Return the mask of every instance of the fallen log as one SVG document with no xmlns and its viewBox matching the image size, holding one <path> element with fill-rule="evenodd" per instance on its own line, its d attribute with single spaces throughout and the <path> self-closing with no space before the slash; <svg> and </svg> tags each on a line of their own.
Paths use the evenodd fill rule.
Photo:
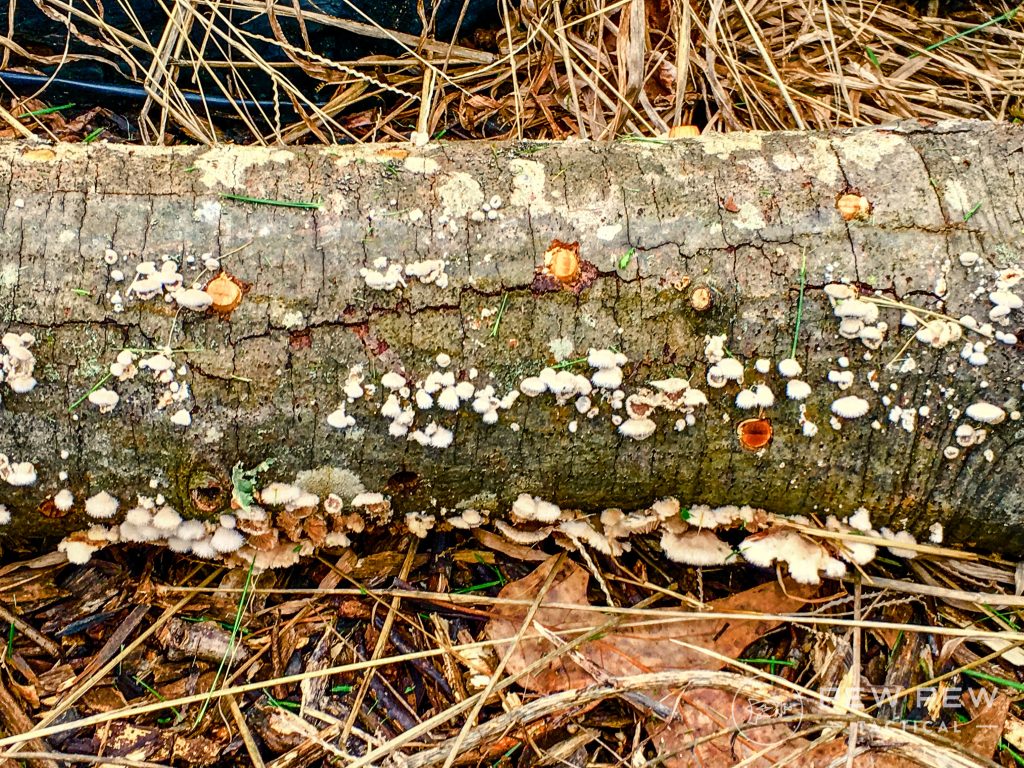
<svg viewBox="0 0 1024 768">
<path fill-rule="evenodd" d="M 595 144 L 448 144 L 289 148 L 0 145 L 0 327 L 4 332 L 0 420 L 0 499 L 11 520 L 0 528 L 0 545 L 23 550 L 84 527 L 99 517 L 119 522 L 141 494 L 185 517 L 213 520 L 273 480 L 301 482 L 321 498 L 379 491 L 418 528 L 476 510 L 501 518 L 521 492 L 580 510 L 637 509 L 670 495 L 688 504 L 749 504 L 775 513 L 847 516 L 865 506 L 875 522 L 924 534 L 938 522 L 950 540 L 1015 554 L 1024 544 L 1019 255 L 1024 242 L 1024 131 L 1015 126 L 953 123 L 928 126 L 911 124 L 828 134 L 713 134 L 696 139 Z"/>
</svg>

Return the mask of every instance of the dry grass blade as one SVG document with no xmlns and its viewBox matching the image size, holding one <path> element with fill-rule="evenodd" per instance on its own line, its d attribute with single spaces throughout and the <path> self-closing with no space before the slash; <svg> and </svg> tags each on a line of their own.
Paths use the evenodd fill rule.
<svg viewBox="0 0 1024 768">
<path fill-rule="evenodd" d="M 444 768 L 451 768 L 469 733 L 476 725 L 480 712 L 487 700 L 497 687 L 501 676 L 530 626 L 559 571 L 564 555 L 560 555 L 551 568 L 539 590 L 536 599 L 532 602 L 512 643 L 504 652 L 498 664 L 493 671 L 485 688 L 478 696 L 450 750 L 444 762 Z"/>
<path fill-rule="evenodd" d="M 163 2 L 168 21 L 158 35 L 147 31 L 141 21 L 119 27 L 105 21 L 114 9 L 134 19 L 130 1 L 116 0 L 105 11 L 60 0 L 39 0 L 41 8 L 96 52 L 72 52 L 56 61 L 102 60 L 123 66 L 145 89 L 150 99 L 142 126 L 149 141 L 161 142 L 174 130 L 210 143 L 221 140 L 219 110 L 228 109 L 255 142 L 298 141 L 313 136 L 322 141 L 407 138 L 409 124 L 447 132 L 474 138 L 502 134 L 523 138 L 658 136 L 672 126 L 695 123 L 706 129 L 830 128 L 911 118 L 973 117 L 1003 119 L 1024 117 L 1024 32 L 1014 11 L 987 13 L 983 7 L 961 10 L 955 18 L 926 17 L 893 0 L 860 5 L 817 0 L 733 4 L 717 0 L 699 7 L 676 0 L 605 0 L 581 3 L 502 3 L 486 45 L 412 35 L 383 27 L 364 14 L 355 21 L 285 2 L 268 5 L 257 0 Z M 307 35 L 289 32 L 312 25 L 335 33 L 388 42 L 399 53 L 348 61 L 322 54 Z M 56 58 L 33 52 L 16 35 L 0 39 L 6 57 L 31 65 Z M 272 31 L 263 33 L 230 18 L 270 18 Z M 23 135 L 26 127 L 0 114 L 16 133 Z M 362 110 L 357 120 L 341 114 L 342 110 Z M 323 98 L 310 98 L 314 87 L 323 87 Z M 421 94 L 434 94 L 426 105 L 417 103 Z M 262 80 L 270 88 L 262 91 L 249 84 Z"/>
<path fill-rule="evenodd" d="M 120 652 L 109 661 L 100 667 L 89 677 L 81 682 L 71 691 L 37 723 L 28 731 L 23 734 L 26 738 L 15 738 L 12 742 L 9 738 L 6 744 L 0 744 L 0 746 L 14 746 L 13 752 L 18 750 L 17 745 L 33 738 L 32 734 L 55 723 L 69 708 L 99 682 L 126 657 L 160 629 L 164 624 L 175 616 L 194 598 L 194 594 L 186 595 L 169 608 L 133 641 L 125 646 L 121 647 Z M 220 573 L 220 569 L 216 569 L 201 583 L 202 587 L 208 584 Z"/>
<path fill-rule="evenodd" d="M 142 760 L 135 760 L 130 758 L 113 756 L 104 756 L 46 751 L 34 751 L 6 752 L 0 751 L 0 759 L 9 758 L 23 759 L 31 766 L 38 764 L 38 761 L 48 761 L 50 765 L 56 766 L 60 764 L 93 764 L 115 766 L 124 766 L 124 768 L 169 768 L 168 764 Z"/>
<path fill-rule="evenodd" d="M 346 741 L 353 727 L 363 701 L 370 687 L 371 680 L 375 672 L 374 667 L 369 667 L 367 673 L 362 680 L 349 716 L 345 724 L 342 734 L 342 742 Z M 383 655 L 388 639 L 390 629 L 401 604 L 401 597 L 393 597 L 384 620 L 384 625 L 380 633 L 370 661 L 376 661 Z M 411 537 L 400 575 L 403 580 L 407 579 L 410 571 L 419 541 L 416 537 Z"/>
</svg>

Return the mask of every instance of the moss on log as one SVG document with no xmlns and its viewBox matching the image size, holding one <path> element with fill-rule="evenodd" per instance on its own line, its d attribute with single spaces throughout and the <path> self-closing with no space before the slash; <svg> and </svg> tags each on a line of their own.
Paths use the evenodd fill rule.
<svg viewBox="0 0 1024 768">
<path fill-rule="evenodd" d="M 848 514 L 865 505 L 876 520 L 921 533 L 941 521 L 949 539 L 1014 553 L 1024 545 L 1024 436 L 1019 419 L 1022 380 L 1019 301 L 1011 296 L 1024 239 L 1024 130 L 1011 126 L 955 123 L 820 134 L 730 134 L 667 142 L 394 145 L 314 148 L 161 147 L 0 145 L 0 331 L 32 335 L 35 387 L 23 393 L 9 348 L 7 381 L 0 384 L 0 451 L 13 464 L 32 463 L 32 484 L 0 483 L 0 500 L 13 519 L 0 529 L 0 545 L 25 548 L 85 525 L 83 500 L 105 490 L 128 508 L 138 494 L 161 495 L 185 517 L 215 517 L 230 501 L 232 468 L 275 460 L 260 480 L 290 480 L 300 471 L 342 467 L 366 489 L 388 494 L 399 512 L 489 507 L 499 516 L 522 491 L 580 509 L 637 508 L 670 494 L 688 503 L 751 504 L 778 513 Z M 590 348 L 624 354 L 622 385 L 592 391 L 588 405 L 562 376 L 570 395 L 505 398 L 548 366 L 591 377 Z M 205 297 L 175 292 L 177 271 L 186 287 L 202 288 L 223 269 L 245 290 L 233 312 L 202 309 Z M 649 382 L 675 378 L 704 393 L 708 404 L 672 410 L 664 397 L 650 414 L 642 401 L 659 397 Z M 849 282 L 873 314 L 840 330 L 843 303 L 825 289 Z M 793 353 L 811 390 L 806 400 L 791 400 L 776 364 L 789 356 Z M 707 375 L 720 353 L 743 363 L 743 379 L 712 388 Z M 389 371 L 409 380 L 394 396 L 409 424 L 382 415 Z M 172 261 L 151 299 L 138 263 Z M 999 409 L 993 425 L 966 416 L 967 406 L 984 401 Z M 867 413 L 842 417 L 844 396 L 862 399 Z M 433 373 L 432 406 L 419 408 L 414 399 Z M 968 316 L 993 327 L 975 330 L 942 319 Z M 174 365 L 165 373 L 142 366 L 160 353 Z M 109 368 L 123 350 L 135 350 L 126 370 Z M 76 501 L 64 512 L 54 498 L 66 487 Z M 467 386 L 445 395 L 444 373 Z M 243 199 L 311 204 L 304 208 Z"/>
</svg>

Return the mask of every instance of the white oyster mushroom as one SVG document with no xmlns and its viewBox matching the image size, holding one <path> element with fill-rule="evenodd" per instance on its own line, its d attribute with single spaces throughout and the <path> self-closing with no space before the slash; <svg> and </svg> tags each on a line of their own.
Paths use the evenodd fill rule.
<svg viewBox="0 0 1024 768">
<path fill-rule="evenodd" d="M 846 396 L 833 401 L 831 408 L 832 412 L 837 416 L 844 419 L 852 419 L 861 417 L 867 414 L 870 409 L 870 405 L 867 400 L 857 396 Z"/>
<path fill-rule="evenodd" d="M 1006 417 L 1006 412 L 998 406 L 984 401 L 979 401 L 968 406 L 965 413 L 968 417 L 975 421 L 987 424 L 995 425 L 1004 421 Z"/>
<path fill-rule="evenodd" d="M 118 507 L 118 500 L 105 491 L 101 491 L 86 500 L 85 505 L 86 514 L 91 517 L 98 519 L 106 519 L 114 516 Z"/>
<path fill-rule="evenodd" d="M 101 413 L 108 413 L 114 409 L 119 401 L 119 396 L 115 391 L 104 388 L 99 388 L 90 393 L 88 397 L 89 402 L 97 407 Z"/>
</svg>

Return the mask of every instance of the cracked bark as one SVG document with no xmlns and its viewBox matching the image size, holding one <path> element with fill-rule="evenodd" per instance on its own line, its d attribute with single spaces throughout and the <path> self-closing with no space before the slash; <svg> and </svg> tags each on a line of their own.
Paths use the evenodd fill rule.
<svg viewBox="0 0 1024 768">
<path fill-rule="evenodd" d="M 943 522 L 949 539 L 1014 553 L 1024 545 L 1024 431 L 1010 418 L 953 461 L 942 456 L 960 422 L 949 413 L 982 398 L 1014 411 L 1021 397 L 1021 345 L 991 344 L 988 365 L 975 369 L 959 358 L 960 346 L 937 350 L 911 343 L 918 373 L 885 366 L 910 336 L 897 310 L 882 310 L 890 329 L 882 349 L 869 355 L 859 341 L 842 340 L 821 288 L 827 280 L 858 279 L 862 287 L 928 309 L 985 320 L 994 274 L 1018 261 L 1024 230 L 1018 198 L 1024 171 L 1024 132 L 1011 126 L 954 123 L 828 134 L 738 134 L 671 143 L 544 145 L 449 144 L 408 151 L 393 146 L 286 150 L 3 145 L 0 150 L 0 330 L 34 333 L 37 388 L 20 396 L 0 384 L 0 453 L 35 464 L 39 479 L 30 488 L 0 487 L 14 521 L 0 529 L 0 546 L 33 547 L 84 524 L 80 500 L 106 489 L 128 505 L 154 481 L 180 512 L 196 517 L 199 488 L 226 503 L 231 466 L 277 458 L 268 480 L 325 465 L 348 467 L 372 490 L 393 493 L 397 510 L 430 510 L 472 498 L 504 508 L 521 491 L 581 509 L 635 508 L 668 494 L 688 503 L 750 503 L 776 512 L 848 514 L 863 504 L 877 521 L 923 533 L 933 522 Z M 627 354 L 626 394 L 654 378 L 683 375 L 710 395 L 694 426 L 675 433 L 673 415 L 659 414 L 655 436 L 638 443 L 616 433 L 607 404 L 593 421 L 548 398 L 522 398 L 491 427 L 469 410 L 418 413 L 417 427 L 434 420 L 454 430 L 454 445 L 441 451 L 389 436 L 378 396 L 349 405 L 357 427 L 339 432 L 326 424 L 351 365 L 363 364 L 371 380 L 392 369 L 422 380 L 441 351 L 452 356 L 454 372 L 505 392 L 555 360 L 550 342 L 565 337 L 579 358 L 591 347 L 615 347 Z M 129 259 L 118 266 L 130 275 L 138 260 L 212 254 L 252 288 L 230 318 L 174 311 L 169 303 L 129 301 L 123 314 L 112 311 L 113 283 L 101 257 L 108 246 Z M 99 380 L 122 347 L 158 348 L 169 342 L 187 371 L 193 426 L 181 430 L 155 404 L 161 389 L 145 374 L 114 386 L 122 400 L 111 415 L 73 404 Z M 765 380 L 775 392 L 772 445 L 758 453 L 743 452 L 736 437 L 735 385 L 716 391 L 705 386 L 704 335 L 723 333 L 731 354 L 747 362 L 747 383 Z M 601 275 L 579 295 L 531 291 L 535 269 L 553 239 L 576 242 Z M 804 254 L 808 285 L 797 355 L 814 390 L 805 412 L 821 429 L 813 439 L 802 435 L 798 404 L 788 400 L 773 364 L 789 354 Z M 368 289 L 358 271 L 380 257 L 401 263 L 443 257 L 451 284 L 444 289 L 414 281 L 393 293 Z M 831 401 L 848 393 L 868 398 L 872 411 L 836 430 L 829 425 Z M 872 202 L 868 221 L 845 223 L 834 208 L 837 196 L 854 187 Z M 284 200 L 321 200 L 319 211 L 281 208 L 222 200 L 224 192 Z M 41 517 L 47 500 L 67 486 L 79 502 L 66 518 Z M 856 383 L 842 394 L 825 379 L 841 355 L 849 358 Z M 911 433 L 888 421 L 894 406 L 931 409 Z M 715 290 L 714 309 L 700 314 L 689 305 L 689 291 L 699 284 Z M 496 220 L 472 221 L 469 213 L 496 194 L 504 201 Z M 479 183 L 479 200 L 452 194 L 455 173 Z M 542 189 L 524 186 L 523 160 L 547 171 Z M 968 249 L 982 255 L 982 271 L 965 270 L 955 257 Z M 408 170 L 417 156 L 437 162 L 434 173 Z M 762 357 L 774 361 L 768 376 L 755 375 L 752 361 Z M 508 302 L 495 335 L 493 313 L 507 294 Z M 933 292 L 940 275 L 950 287 L 944 299 Z M 629 247 L 637 251 L 624 269 L 615 266 Z M 1022 336 L 1016 311 L 1005 329 Z M 879 391 L 867 386 L 870 371 L 878 371 Z"/>
</svg>

